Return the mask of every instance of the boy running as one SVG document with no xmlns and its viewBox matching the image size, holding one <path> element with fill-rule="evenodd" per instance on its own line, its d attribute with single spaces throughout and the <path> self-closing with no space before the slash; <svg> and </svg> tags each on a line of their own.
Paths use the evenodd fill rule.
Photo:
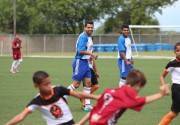
<svg viewBox="0 0 180 125">
<path fill-rule="evenodd" d="M 161 98 L 169 93 L 169 89 L 167 85 L 164 85 L 160 87 L 160 92 L 157 93 L 149 96 L 143 97 L 139 96 L 138 93 L 141 88 L 143 88 L 146 83 L 146 79 L 143 73 L 138 70 L 132 70 L 128 75 L 126 81 L 126 85 L 123 86 L 115 89 L 106 89 L 99 99 L 98 99 L 97 103 L 90 113 L 85 116 L 79 123 L 79 124 L 83 125 L 88 118 L 89 120 L 89 124 L 92 125 L 114 125 L 118 122 L 117 121 L 127 109 L 131 109 L 137 111 L 141 111 L 141 110 L 145 104 L 152 102 Z"/>
<path fill-rule="evenodd" d="M 161 85 L 162 85 L 166 84 L 165 79 L 165 78 L 168 74 L 170 71 L 172 83 L 171 92 L 172 90 L 172 100 L 171 111 L 168 112 L 162 119 L 159 124 L 160 125 L 169 125 L 174 118 L 179 114 L 180 110 L 180 42 L 179 42 L 177 43 L 176 43 L 174 47 L 174 51 L 176 58 L 168 63 L 164 70 L 163 71 L 160 77 Z"/>
<path fill-rule="evenodd" d="M 9 121 L 6 125 L 15 125 L 20 122 L 24 120 L 27 116 L 35 110 L 37 109 L 41 112 L 43 117 L 48 125 L 70 125 L 74 124 L 73 117 L 69 108 L 67 104 L 66 99 L 62 96 L 66 95 L 70 95 L 79 98 L 84 98 L 84 97 L 93 99 L 97 99 L 99 97 L 91 95 L 86 95 L 88 94 L 73 91 L 61 86 L 52 87 L 51 82 L 49 75 L 46 72 L 42 71 L 36 71 L 33 76 L 33 80 L 35 87 L 39 89 L 39 93 L 26 107 L 20 114 L 16 115 L 13 119 Z"/>
<path fill-rule="evenodd" d="M 13 61 L 11 67 L 10 72 L 14 74 L 15 73 L 19 72 L 19 68 L 21 61 L 22 63 L 22 59 L 21 55 L 22 57 L 21 52 L 22 46 L 21 45 L 22 41 L 17 37 L 15 37 L 12 43 L 12 49 Z"/>
</svg>

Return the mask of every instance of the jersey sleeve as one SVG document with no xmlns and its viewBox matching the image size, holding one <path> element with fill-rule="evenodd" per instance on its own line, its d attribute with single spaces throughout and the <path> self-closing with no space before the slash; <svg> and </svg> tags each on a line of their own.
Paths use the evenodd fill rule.
<svg viewBox="0 0 180 125">
<path fill-rule="evenodd" d="M 39 106 L 34 102 L 36 102 L 34 98 L 26 107 L 27 108 L 32 112 L 36 110 Z"/>
<path fill-rule="evenodd" d="M 126 98 L 127 108 L 128 108 L 132 109 L 136 111 L 141 111 L 141 110 L 143 107 L 145 103 L 145 97 L 140 97 L 135 89 L 129 88 L 127 88 L 126 91 L 127 100 Z"/>
<path fill-rule="evenodd" d="M 124 52 L 126 50 L 125 45 L 125 39 L 123 37 L 119 37 L 118 42 L 118 51 L 120 52 Z"/>
<path fill-rule="evenodd" d="M 86 51 L 87 49 L 87 44 L 88 40 L 87 37 L 83 36 L 80 36 L 78 40 L 77 50 L 78 52 L 82 51 Z"/>
<path fill-rule="evenodd" d="M 62 86 L 58 86 L 57 89 L 57 91 L 58 95 L 62 97 L 62 96 L 66 95 L 70 95 L 70 89 L 68 89 Z"/>
<path fill-rule="evenodd" d="M 134 101 L 134 105 L 133 103 L 134 106 L 130 109 L 132 109 L 136 111 L 141 111 L 143 107 L 145 104 L 145 97 L 136 97 Z"/>
<path fill-rule="evenodd" d="M 171 67 L 171 62 L 170 62 L 166 65 L 165 69 L 169 72 L 171 72 L 173 69 L 173 67 Z"/>
</svg>

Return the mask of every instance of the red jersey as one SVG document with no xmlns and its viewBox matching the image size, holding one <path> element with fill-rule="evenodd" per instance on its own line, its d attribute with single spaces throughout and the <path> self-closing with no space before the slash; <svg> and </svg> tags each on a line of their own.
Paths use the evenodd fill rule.
<svg viewBox="0 0 180 125">
<path fill-rule="evenodd" d="M 126 85 L 120 88 L 112 89 L 106 89 L 104 93 L 101 96 L 96 105 L 92 110 L 90 114 L 90 118 L 89 119 L 90 125 L 112 125 L 116 124 L 117 120 L 125 111 L 125 110 L 129 108 L 138 111 L 140 111 L 145 103 L 145 97 L 139 97 L 137 91 L 131 87 Z"/>
<path fill-rule="evenodd" d="M 22 49 L 21 44 L 21 40 L 19 38 L 15 38 L 12 43 L 13 59 L 16 60 L 21 59 L 21 47 Z"/>
<path fill-rule="evenodd" d="M 19 38 L 15 38 L 12 43 L 12 48 L 13 52 L 20 52 L 21 46 L 21 40 Z"/>
</svg>

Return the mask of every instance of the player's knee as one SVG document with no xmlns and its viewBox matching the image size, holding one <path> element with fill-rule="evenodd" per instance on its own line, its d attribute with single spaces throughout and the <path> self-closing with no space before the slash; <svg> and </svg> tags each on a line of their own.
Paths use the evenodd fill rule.
<svg viewBox="0 0 180 125">
<path fill-rule="evenodd" d="M 75 85 L 74 86 L 75 89 L 79 88 L 79 84 L 77 84 Z"/>
<path fill-rule="evenodd" d="M 94 87 L 96 90 L 99 89 L 100 86 L 99 85 L 95 85 Z"/>
<path fill-rule="evenodd" d="M 179 113 L 173 112 L 172 111 L 168 113 L 168 115 L 171 119 L 175 118 L 178 114 Z"/>
<path fill-rule="evenodd" d="M 101 86 L 97 85 L 97 89 L 101 88 L 99 87 Z"/>
<path fill-rule="evenodd" d="M 85 85 L 86 83 L 86 87 L 91 87 L 91 81 L 86 81 Z"/>
<path fill-rule="evenodd" d="M 79 85 L 79 82 L 73 82 L 72 84 L 75 89 L 79 87 L 80 83 Z"/>
</svg>

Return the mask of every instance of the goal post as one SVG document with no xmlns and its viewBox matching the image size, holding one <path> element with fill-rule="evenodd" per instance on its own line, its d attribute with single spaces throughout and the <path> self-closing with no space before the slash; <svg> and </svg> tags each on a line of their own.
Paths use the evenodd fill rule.
<svg viewBox="0 0 180 125">
<path fill-rule="evenodd" d="M 132 40 L 133 45 L 133 49 L 136 54 L 133 56 L 139 56 L 143 53 L 149 52 L 151 53 L 155 53 L 155 55 L 157 55 L 157 51 L 163 52 L 168 50 L 172 50 L 172 46 L 177 42 L 180 40 L 180 25 L 129 25 L 130 33 Z M 168 46 L 169 44 L 169 48 L 166 49 L 165 46 Z"/>
<path fill-rule="evenodd" d="M 129 25 L 129 26 L 131 29 L 136 28 L 141 28 L 139 29 L 147 28 L 145 29 L 150 28 L 152 28 L 150 29 L 155 28 L 180 28 L 180 25 Z"/>
</svg>

